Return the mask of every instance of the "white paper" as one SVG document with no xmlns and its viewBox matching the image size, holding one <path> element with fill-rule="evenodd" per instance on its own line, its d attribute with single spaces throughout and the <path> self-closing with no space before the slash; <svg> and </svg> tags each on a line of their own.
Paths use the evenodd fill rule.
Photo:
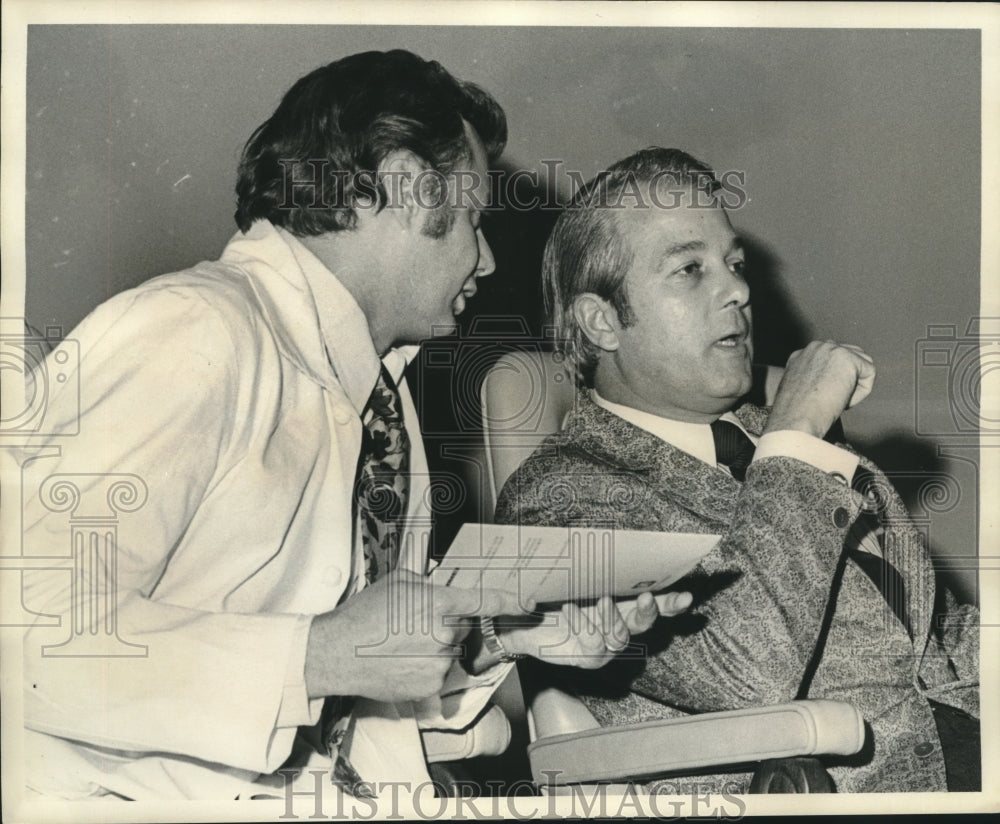
<svg viewBox="0 0 1000 824">
<path fill-rule="evenodd" d="M 519 592 L 522 597 L 539 603 L 588 600 L 602 595 L 635 596 L 642 592 L 662 590 L 689 572 L 720 540 L 720 535 L 637 531 L 603 528 L 518 526 L 469 523 L 462 527 L 441 563 L 431 574 L 433 584 L 471 588 L 482 586 Z"/>
</svg>

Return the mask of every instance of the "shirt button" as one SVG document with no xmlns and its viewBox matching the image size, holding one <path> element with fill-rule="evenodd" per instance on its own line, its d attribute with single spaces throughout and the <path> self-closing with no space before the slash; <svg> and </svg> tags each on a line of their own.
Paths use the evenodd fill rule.
<svg viewBox="0 0 1000 824">
<path fill-rule="evenodd" d="M 921 742 L 914 747 L 913 751 L 918 757 L 925 758 L 934 752 L 935 746 L 930 742 Z"/>
<path fill-rule="evenodd" d="M 346 404 L 339 404 L 334 407 L 334 415 L 336 422 L 342 425 L 346 425 L 350 422 L 352 415 L 351 409 Z"/>
<path fill-rule="evenodd" d="M 873 492 L 870 491 L 864 494 L 862 504 L 862 508 L 865 512 L 874 513 L 878 513 L 883 507 L 879 497 Z"/>
<path fill-rule="evenodd" d="M 833 514 L 833 522 L 836 527 L 840 528 L 844 528 L 848 526 L 850 522 L 850 517 L 848 511 L 842 507 L 838 507 Z"/>
</svg>

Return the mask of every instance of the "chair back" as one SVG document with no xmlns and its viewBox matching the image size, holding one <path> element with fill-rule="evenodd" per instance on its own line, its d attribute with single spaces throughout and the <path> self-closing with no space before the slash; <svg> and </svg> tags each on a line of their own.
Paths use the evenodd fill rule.
<svg viewBox="0 0 1000 824">
<path fill-rule="evenodd" d="M 503 355 L 489 370 L 482 384 L 481 401 L 491 513 L 495 507 L 498 495 L 507 479 L 547 436 L 559 430 L 567 414 L 574 406 L 577 395 L 573 378 L 563 367 L 563 356 L 558 352 L 539 350 L 518 350 Z"/>
</svg>

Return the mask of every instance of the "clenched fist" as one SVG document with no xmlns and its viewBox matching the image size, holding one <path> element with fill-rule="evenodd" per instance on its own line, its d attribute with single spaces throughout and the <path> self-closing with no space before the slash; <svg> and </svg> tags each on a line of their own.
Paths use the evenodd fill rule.
<svg viewBox="0 0 1000 824">
<path fill-rule="evenodd" d="M 875 367 L 872 359 L 857 346 L 839 344 L 832 341 L 815 341 L 790 356 L 775 398 L 765 432 L 784 430 L 797 430 L 822 438 L 843 411 L 860 403 L 871 391 L 875 376 Z"/>
</svg>

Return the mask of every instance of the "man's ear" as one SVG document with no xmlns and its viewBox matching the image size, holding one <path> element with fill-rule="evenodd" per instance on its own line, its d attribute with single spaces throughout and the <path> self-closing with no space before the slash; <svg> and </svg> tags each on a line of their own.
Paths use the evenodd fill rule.
<svg viewBox="0 0 1000 824">
<path fill-rule="evenodd" d="M 573 302 L 573 312 L 577 324 L 587 338 L 599 348 L 605 351 L 616 351 L 619 346 L 618 331 L 620 325 L 617 313 L 613 306 L 600 296 L 588 292 L 577 296 Z"/>
<path fill-rule="evenodd" d="M 408 228 L 421 220 L 421 201 L 417 194 L 416 188 L 420 182 L 427 167 L 411 152 L 401 149 L 388 153 L 379 164 L 378 173 L 386 194 L 386 202 L 382 211 Z M 374 206 L 374 184 L 370 192 L 372 199 L 369 205 Z"/>
</svg>

